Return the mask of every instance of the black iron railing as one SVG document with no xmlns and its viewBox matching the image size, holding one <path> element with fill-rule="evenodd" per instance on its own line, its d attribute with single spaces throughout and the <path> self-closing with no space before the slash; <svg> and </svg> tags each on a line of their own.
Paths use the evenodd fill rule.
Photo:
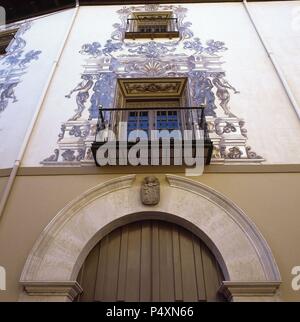
<svg viewBox="0 0 300 322">
<path fill-rule="evenodd" d="M 170 17 L 171 18 L 163 17 L 143 17 L 139 18 L 128 18 L 127 20 L 127 24 L 130 24 L 131 21 L 136 21 L 140 23 L 143 22 L 158 22 L 158 21 L 166 23 L 171 22 L 178 22 L 178 20 L 179 19 Z"/>
<path fill-rule="evenodd" d="M 149 136 L 148 142 L 151 142 L 151 130 L 162 131 L 178 131 L 182 133 L 181 138 L 184 139 L 184 130 L 189 130 L 189 137 L 194 150 L 195 149 L 197 140 L 200 139 L 199 134 L 201 131 L 201 139 L 203 140 L 205 164 L 210 164 L 213 146 L 208 134 L 207 125 L 204 112 L 205 106 L 197 107 L 147 107 L 145 108 L 99 108 L 99 114 L 95 136 L 95 139 L 92 145 L 92 150 L 94 158 L 97 164 L 96 154 L 99 147 L 110 141 L 110 133 L 113 133 L 114 137 L 117 138 L 116 142 L 117 150 L 120 143 L 118 139 L 118 136 L 120 132 L 120 124 L 125 124 L 124 121 L 128 125 L 130 113 L 137 113 L 134 115 L 140 115 L 141 112 L 147 113 L 148 117 L 146 128 L 142 126 L 137 126 L 135 129 L 125 128 L 126 136 L 130 134 L 131 130 L 142 131 Z M 161 117 L 162 122 L 168 122 L 163 120 L 164 115 L 167 117 L 167 112 L 178 112 L 176 118 L 170 121 L 171 125 L 177 122 L 177 126 L 170 128 L 164 128 L 158 124 L 158 112 Z M 171 150 L 176 144 L 176 138 L 170 138 Z M 137 142 L 127 142 L 128 150 Z M 159 137 L 158 140 L 160 147 L 162 143 L 162 137 Z"/>
</svg>

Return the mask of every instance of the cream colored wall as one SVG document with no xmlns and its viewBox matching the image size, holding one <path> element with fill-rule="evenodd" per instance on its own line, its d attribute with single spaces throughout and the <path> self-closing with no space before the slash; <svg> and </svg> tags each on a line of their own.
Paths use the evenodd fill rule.
<svg viewBox="0 0 300 322">
<path fill-rule="evenodd" d="M 299 244 L 300 225 L 299 208 L 300 204 L 298 193 L 300 189 L 300 173 L 281 173 L 257 174 L 253 173 L 245 174 L 220 174 L 206 174 L 198 180 L 222 193 L 237 203 L 256 224 L 269 244 L 272 250 L 282 275 L 283 283 L 281 287 L 282 299 L 286 300 L 300 301 L 300 292 L 293 291 L 291 287 L 291 267 L 300 265 L 300 252 L 297 248 Z M 71 200 L 86 190 L 117 175 L 71 175 L 67 176 L 28 176 L 18 177 L 3 216 L 0 222 L 0 264 L 7 269 L 7 292 L 0 292 L 0 301 L 17 300 L 20 288 L 18 283 L 24 263 L 35 241 L 43 229 L 57 213 L 61 209 Z M 163 174 L 158 174 L 162 184 L 166 184 Z"/>
<path fill-rule="evenodd" d="M 8 178 L 6 177 L 0 177 L 0 199 L 3 193 L 3 191 L 6 185 Z"/>
<path fill-rule="evenodd" d="M 34 242 L 42 231 L 60 209 L 79 194 L 102 181 L 106 181 L 109 178 L 105 176 L 51 176 L 41 177 L 38 176 L 34 177 L 18 177 L 16 181 L 8 203 L 0 222 L 0 266 L 6 267 L 7 275 L 7 292 L 0 292 L 0 300 L 17 300 L 19 291 L 18 283 L 26 255 L 32 247 Z"/>
</svg>

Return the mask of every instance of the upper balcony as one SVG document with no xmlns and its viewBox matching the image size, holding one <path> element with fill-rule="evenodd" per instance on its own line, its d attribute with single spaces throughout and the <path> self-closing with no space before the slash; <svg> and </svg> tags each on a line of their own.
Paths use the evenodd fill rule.
<svg viewBox="0 0 300 322">
<path fill-rule="evenodd" d="M 160 38 L 168 38 L 170 39 L 179 37 L 178 23 L 177 18 L 173 17 L 171 12 L 159 12 L 155 13 L 135 13 L 132 18 L 127 19 L 127 28 L 125 34 L 125 39 L 138 39 L 147 38 L 151 39 Z"/>
</svg>

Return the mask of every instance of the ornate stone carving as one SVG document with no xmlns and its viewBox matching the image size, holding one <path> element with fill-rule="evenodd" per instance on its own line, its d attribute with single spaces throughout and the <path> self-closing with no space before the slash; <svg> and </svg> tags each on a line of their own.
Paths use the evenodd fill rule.
<svg viewBox="0 0 300 322">
<path fill-rule="evenodd" d="M 229 153 L 227 155 L 228 158 L 231 159 L 240 159 L 243 154 L 243 153 L 240 149 L 239 147 L 235 146 L 231 148 L 229 148 Z"/>
<path fill-rule="evenodd" d="M 145 178 L 142 184 L 141 191 L 141 200 L 144 205 L 156 205 L 159 203 L 160 199 L 160 184 L 159 180 L 155 177 L 154 176 L 150 176 Z"/>
<path fill-rule="evenodd" d="M 69 149 L 67 150 L 66 151 L 62 153 L 63 160 L 66 161 L 70 161 L 68 162 L 75 161 L 75 157 L 74 154 L 76 152 Z"/>
<path fill-rule="evenodd" d="M 157 95 L 165 97 L 173 96 L 177 96 L 181 95 L 184 89 L 185 85 L 185 78 L 181 77 L 176 78 L 168 78 L 168 80 L 164 79 L 157 79 L 145 78 L 138 81 L 129 79 L 120 79 L 119 83 L 126 97 L 141 95 L 144 97 L 151 97 Z"/>
<path fill-rule="evenodd" d="M 61 132 L 58 136 L 59 140 L 58 138 L 58 142 L 62 140 L 64 137 L 65 132 L 66 128 L 66 126 L 67 125 L 63 124 L 61 126 Z"/>
<path fill-rule="evenodd" d="M 263 159 L 260 155 L 256 155 L 258 154 L 250 149 L 253 149 L 249 146 L 247 146 L 246 149 L 247 155 L 249 159 Z"/>
<path fill-rule="evenodd" d="M 222 157 L 220 149 L 221 148 L 217 146 L 213 146 L 212 158 L 215 159 L 221 159 Z"/>
<path fill-rule="evenodd" d="M 176 85 L 171 83 L 161 84 L 152 83 L 148 84 L 142 84 L 128 84 L 128 87 L 127 87 L 129 94 L 140 93 L 148 92 L 152 93 L 163 92 L 170 92 L 177 91 L 177 87 Z"/>
<path fill-rule="evenodd" d="M 79 161 L 83 160 L 85 155 L 85 149 L 79 149 L 78 152 L 78 156 L 77 154 L 76 160 Z"/>
<path fill-rule="evenodd" d="M 247 131 L 248 133 L 247 129 L 244 128 L 245 124 L 245 121 L 241 120 L 240 120 L 239 124 L 241 133 L 246 139 L 247 137 Z"/>
<path fill-rule="evenodd" d="M 69 135 L 72 136 L 84 138 L 89 134 L 89 126 L 87 126 L 83 128 L 80 127 L 82 126 L 73 126 L 69 132 Z"/>
<path fill-rule="evenodd" d="M 237 132 L 236 128 L 232 122 L 229 122 L 224 119 L 220 118 L 216 118 L 215 121 L 215 132 L 220 136 L 222 136 L 222 134 L 228 134 L 232 132 Z"/>
<path fill-rule="evenodd" d="M 49 157 L 43 160 L 43 162 L 56 162 L 58 159 L 59 153 L 59 149 L 55 149 L 54 152 L 54 154 L 53 154 Z"/>
<path fill-rule="evenodd" d="M 93 160 L 93 157 L 91 148 L 88 148 L 87 152 L 86 153 L 86 159 L 89 160 Z"/>
<path fill-rule="evenodd" d="M 237 132 L 237 129 L 236 128 L 232 123 L 226 122 L 226 124 L 223 128 L 222 130 L 218 127 L 216 127 L 216 133 L 219 135 L 221 135 L 225 133 Z"/>
</svg>

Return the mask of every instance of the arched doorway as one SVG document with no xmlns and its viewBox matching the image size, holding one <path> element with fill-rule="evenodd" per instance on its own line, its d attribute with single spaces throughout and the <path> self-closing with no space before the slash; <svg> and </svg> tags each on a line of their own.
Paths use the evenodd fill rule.
<svg viewBox="0 0 300 322">
<path fill-rule="evenodd" d="M 76 279 L 83 264 L 88 255 L 95 245 L 113 230 L 140 220 L 163 220 L 184 227 L 203 240 L 218 260 L 225 278 L 222 284 L 221 291 L 229 301 L 275 301 L 279 299 L 278 290 L 281 278 L 276 262 L 266 241 L 257 228 L 240 208 L 230 200 L 211 188 L 200 183 L 180 176 L 166 175 L 160 178 L 161 186 L 161 198 L 158 205 L 151 207 L 143 204 L 140 199 L 140 193 L 143 176 L 128 175 L 115 178 L 100 184 L 83 193 L 64 207 L 55 217 L 44 230 L 36 242 L 28 256 L 19 282 L 23 287 L 20 293 L 20 301 L 72 301 L 82 292 L 82 288 Z"/>
<path fill-rule="evenodd" d="M 218 294 L 218 290 L 224 278 L 220 268 L 213 254 L 197 236 L 180 226 L 163 221 L 153 220 L 146 220 L 132 223 L 116 229 L 104 237 L 92 250 L 86 259 L 78 276 L 78 281 L 84 291 L 77 300 L 82 301 L 169 301 L 173 302 L 178 301 L 223 301 L 222 297 Z"/>
</svg>

